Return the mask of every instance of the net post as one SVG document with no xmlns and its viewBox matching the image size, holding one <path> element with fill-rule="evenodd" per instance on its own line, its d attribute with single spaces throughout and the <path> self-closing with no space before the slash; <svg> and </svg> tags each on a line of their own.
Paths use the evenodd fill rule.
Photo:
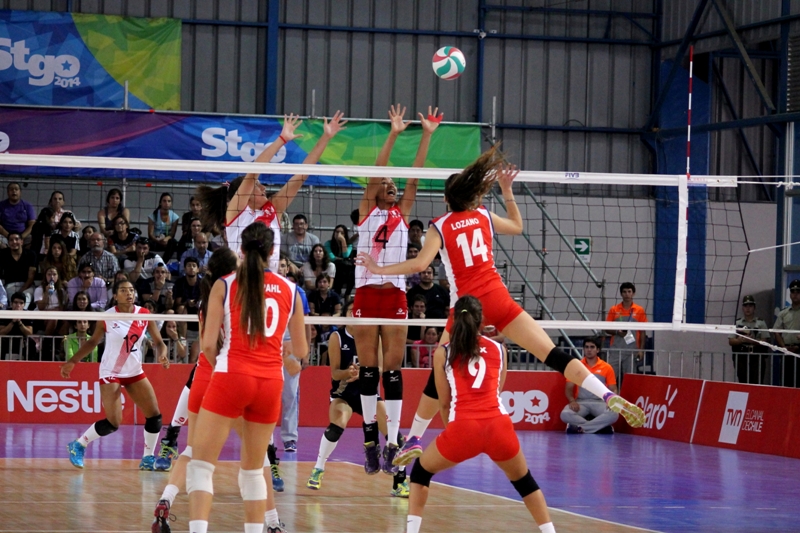
<svg viewBox="0 0 800 533">
<path fill-rule="evenodd" d="M 689 204 L 688 199 L 688 183 L 691 177 L 690 168 L 691 124 L 692 91 L 693 75 L 693 45 L 689 51 L 689 72 L 688 95 L 687 126 L 687 153 L 686 176 L 679 176 L 678 183 L 678 240 L 676 264 L 676 271 L 675 290 L 672 321 L 674 326 L 683 322 L 685 314 L 687 252 Z"/>
</svg>

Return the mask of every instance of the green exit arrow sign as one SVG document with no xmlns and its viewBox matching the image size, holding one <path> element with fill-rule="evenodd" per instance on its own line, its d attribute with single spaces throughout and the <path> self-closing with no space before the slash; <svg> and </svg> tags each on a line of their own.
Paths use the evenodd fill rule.
<svg viewBox="0 0 800 533">
<path fill-rule="evenodd" d="M 573 240 L 573 246 L 576 253 L 578 255 L 585 259 L 591 255 L 591 237 L 575 237 Z"/>
</svg>

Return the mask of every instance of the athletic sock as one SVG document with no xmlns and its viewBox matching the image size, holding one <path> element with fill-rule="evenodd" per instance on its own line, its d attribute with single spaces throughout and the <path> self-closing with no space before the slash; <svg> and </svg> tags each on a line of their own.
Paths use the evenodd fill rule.
<svg viewBox="0 0 800 533">
<path fill-rule="evenodd" d="M 409 436 L 421 438 L 424 433 L 429 425 L 433 419 L 426 419 L 422 418 L 417 414 L 415 412 L 414 420 L 412 424 L 411 428 L 409 432 Z"/>
<path fill-rule="evenodd" d="M 332 442 L 326 438 L 325 434 L 323 434 L 320 443 L 318 458 L 315 467 L 317 469 L 324 470 L 325 464 L 328 458 L 337 446 L 337 442 Z"/>
<path fill-rule="evenodd" d="M 189 529 L 190 533 L 207 533 L 208 527 L 208 521 L 202 520 L 190 520 L 189 523 Z"/>
<path fill-rule="evenodd" d="M 556 533 L 556 531 L 552 522 L 548 522 L 548 523 L 540 525 L 539 528 L 541 533 Z"/>
<path fill-rule="evenodd" d="M 405 468 L 400 468 L 393 478 L 393 489 L 395 489 L 405 481 L 406 477 L 406 472 Z"/>
<path fill-rule="evenodd" d="M 279 516 L 276 508 L 265 512 L 265 523 L 269 525 L 279 522 Z"/>
<path fill-rule="evenodd" d="M 373 442 L 377 445 L 380 445 L 379 438 L 379 432 L 377 423 L 373 423 L 369 424 L 364 423 L 362 424 L 363 430 L 365 443 Z"/>
<path fill-rule="evenodd" d="M 168 484 L 165 488 L 160 499 L 169 501 L 170 505 L 173 504 L 176 497 L 179 493 L 179 489 L 176 485 L 172 484 Z"/>
<path fill-rule="evenodd" d="M 144 438 L 145 444 L 143 452 L 143 457 L 147 456 L 154 455 L 159 438 L 160 433 L 151 433 L 144 430 Z"/>
<path fill-rule="evenodd" d="M 101 437 L 100 436 L 95 429 L 95 424 L 92 424 L 86 431 L 77 441 L 85 447 L 89 445 L 88 444 L 97 439 Z"/>
<path fill-rule="evenodd" d="M 421 525 L 421 516 L 407 515 L 407 533 L 419 533 Z M 194 531 L 191 532 L 194 533 Z"/>
<path fill-rule="evenodd" d="M 400 426 L 400 419 L 402 408 L 402 400 L 385 400 L 387 417 L 387 422 L 388 442 L 397 446 L 397 436 Z"/>
<path fill-rule="evenodd" d="M 377 395 L 369 395 L 371 396 L 360 395 L 362 407 L 364 423 L 368 424 L 377 423 Z"/>
<path fill-rule="evenodd" d="M 586 377 L 584 381 L 580 386 L 596 396 L 601 399 L 605 400 L 607 394 L 612 393 L 603 383 L 599 381 L 595 375 L 591 374 Z"/>
<path fill-rule="evenodd" d="M 263 522 L 259 523 L 244 523 L 244 533 L 263 533 L 264 523 Z"/>
<path fill-rule="evenodd" d="M 174 415 L 169 428 L 183 426 L 188 420 L 188 405 L 190 390 L 188 387 L 184 386 L 175 409 Z"/>
</svg>

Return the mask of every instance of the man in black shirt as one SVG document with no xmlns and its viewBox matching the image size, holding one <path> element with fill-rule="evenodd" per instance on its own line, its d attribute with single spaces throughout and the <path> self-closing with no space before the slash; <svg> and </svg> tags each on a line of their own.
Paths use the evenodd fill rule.
<svg viewBox="0 0 800 533">
<path fill-rule="evenodd" d="M 18 292 L 23 293 L 25 298 L 23 309 L 27 309 L 32 301 L 34 290 L 34 277 L 36 272 L 37 262 L 36 252 L 22 248 L 23 242 L 20 233 L 10 232 L 8 236 L 8 248 L 0 250 L 0 267 L 2 268 L 4 285 L 9 295 Z"/>
<path fill-rule="evenodd" d="M 4 359 L 38 359 L 35 355 L 35 347 L 31 347 L 31 353 L 27 354 L 28 337 L 33 334 L 32 320 L 26 320 L 19 318 L 0 320 L 0 356 Z M 23 314 L 26 297 L 22 292 L 15 292 L 11 298 L 11 310 L 18 311 Z"/>
<path fill-rule="evenodd" d="M 200 294 L 199 271 L 198 260 L 192 257 L 187 257 L 184 262 L 184 267 L 185 275 L 177 280 L 173 289 L 175 300 L 176 312 L 179 314 L 198 314 Z M 183 322 L 186 328 L 185 335 L 190 348 L 190 362 L 196 362 L 199 352 L 199 329 L 198 322 L 193 321 L 191 322 Z"/>
<path fill-rule="evenodd" d="M 426 310 L 425 314 L 427 318 L 444 319 L 448 317 L 450 306 L 450 296 L 449 292 L 438 284 L 434 284 L 435 270 L 432 264 L 424 270 L 420 272 L 420 280 L 419 284 L 411 288 L 407 293 L 407 302 L 410 309 L 413 305 L 415 296 L 420 295 L 425 296 L 426 306 Z"/>
</svg>

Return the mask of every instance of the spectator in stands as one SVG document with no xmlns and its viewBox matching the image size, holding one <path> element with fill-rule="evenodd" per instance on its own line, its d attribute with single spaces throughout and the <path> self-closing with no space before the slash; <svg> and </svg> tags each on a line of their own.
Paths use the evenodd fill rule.
<svg viewBox="0 0 800 533">
<path fill-rule="evenodd" d="M 69 213 L 72 215 L 75 222 L 75 231 L 80 230 L 81 224 L 72 211 L 64 209 L 65 199 L 64 195 L 61 191 L 55 190 L 51 195 L 48 205 L 54 212 L 55 216 L 55 223 L 58 224 L 61 218 L 65 213 Z"/>
<path fill-rule="evenodd" d="M 148 217 L 148 234 L 151 249 L 156 252 L 163 252 L 164 261 L 168 263 L 177 248 L 176 234 L 180 218 L 172 209 L 172 194 L 165 192 L 160 195 L 159 207 L 152 212 Z"/>
<path fill-rule="evenodd" d="M 7 185 L 7 199 L 0 202 L 0 247 L 6 247 L 8 243 L 7 239 L 10 233 L 17 233 L 24 242 L 29 236 L 36 219 L 36 215 L 34 206 L 22 199 L 20 183 L 12 182 Z"/>
<path fill-rule="evenodd" d="M 420 283 L 407 292 L 407 304 L 411 306 L 416 295 L 420 294 L 426 297 L 426 316 L 429 318 L 435 318 L 440 319 L 448 317 L 450 306 L 450 296 L 449 292 L 439 285 L 434 284 L 435 269 L 432 264 L 420 272 Z"/>
<path fill-rule="evenodd" d="M 309 293 L 308 300 L 311 316 L 339 316 L 341 311 L 342 303 L 340 297 L 334 292 L 330 290 L 331 280 L 327 274 L 321 273 L 316 277 L 315 284 L 315 290 Z"/>
<path fill-rule="evenodd" d="M 73 322 L 73 326 L 74 332 L 67 335 L 64 339 L 65 360 L 70 360 L 73 355 L 79 350 L 82 345 L 86 343 L 93 333 L 93 327 L 88 320 L 78 320 Z M 98 347 L 95 347 L 88 357 L 82 360 L 86 362 L 98 362 Z"/>
<path fill-rule="evenodd" d="M 86 263 L 79 266 L 79 273 L 77 277 L 70 280 L 67 285 L 68 294 L 69 300 L 75 302 L 77 294 L 82 291 L 86 293 L 89 298 L 91 309 L 101 311 L 106 308 L 107 298 L 106 282 L 100 278 L 95 277 L 94 268 L 91 263 Z"/>
<path fill-rule="evenodd" d="M 19 292 L 24 294 L 26 299 L 25 308 L 29 307 L 33 297 L 34 289 L 34 281 L 37 265 L 35 252 L 23 248 L 21 234 L 13 231 L 7 234 L 8 248 L 0 250 L 0 267 L 3 273 L 2 279 L 9 294 Z"/>
<path fill-rule="evenodd" d="M 50 237 L 53 233 L 55 228 L 55 216 L 53 210 L 48 207 L 44 207 L 40 212 L 31 231 L 31 241 L 30 250 L 37 254 L 37 261 L 41 261 L 44 257 L 48 249 Z"/>
<path fill-rule="evenodd" d="M 89 225 L 84 227 L 81 233 L 81 237 L 79 240 L 79 247 L 78 256 L 79 258 L 87 252 L 90 248 L 89 239 L 91 235 L 97 232 L 96 227 Z"/>
<path fill-rule="evenodd" d="M 157 264 L 152 271 L 152 278 L 145 281 L 140 280 L 136 285 L 141 305 L 148 301 L 152 301 L 155 307 L 155 312 L 161 314 L 166 313 L 175 308 L 174 285 L 168 278 L 169 273 L 166 265 L 162 262 Z"/>
<path fill-rule="evenodd" d="M 92 234 L 89 240 L 91 250 L 82 257 L 78 264 L 79 272 L 82 265 L 91 264 L 95 273 L 95 277 L 101 279 L 105 284 L 112 284 L 115 275 L 119 269 L 119 263 L 117 258 L 111 253 L 106 250 L 105 236 L 100 232 Z M 62 216 L 62 225 L 64 221 L 69 215 Z"/>
<path fill-rule="evenodd" d="M 64 242 L 67 252 L 75 258 L 81 250 L 80 239 L 79 234 L 74 230 L 75 220 L 71 213 L 64 213 L 62 216 L 57 229 L 53 234 L 60 236 Z M 86 250 L 87 253 L 92 246 L 90 237 L 89 246 Z"/>
<path fill-rule="evenodd" d="M 729 344 L 732 348 L 734 365 L 739 383 L 762 384 L 765 374 L 768 357 L 768 348 L 757 343 L 756 340 L 769 341 L 771 337 L 766 322 L 755 316 L 755 298 L 751 295 L 745 295 L 742 301 L 742 309 L 743 317 L 738 319 L 735 324 L 737 332 L 729 336 Z"/>
<path fill-rule="evenodd" d="M 409 244 L 415 244 L 421 249 L 424 244 L 424 224 L 419 219 L 414 219 L 409 222 L 408 236 L 408 240 Z"/>
<path fill-rule="evenodd" d="M 185 314 L 198 315 L 200 295 L 199 270 L 199 264 L 197 259 L 191 257 L 186 259 L 183 266 L 185 274 L 177 280 L 174 290 L 175 294 L 175 309 L 177 314 Z M 199 325 L 197 321 L 190 322 L 182 322 L 180 329 L 185 337 L 189 346 L 190 352 L 190 362 L 196 362 L 199 352 Z"/>
<path fill-rule="evenodd" d="M 60 236 L 55 235 L 51 237 L 48 251 L 39 266 L 39 271 L 43 276 L 48 268 L 54 267 L 58 270 L 59 278 L 67 281 L 77 276 L 77 266 L 74 257 L 67 253 L 65 244 L 63 240 Z"/>
<path fill-rule="evenodd" d="M 439 333 L 437 329 L 432 326 L 425 327 L 423 338 L 413 342 L 412 355 L 411 364 L 417 368 L 431 368 L 431 357 L 437 346 L 439 339 Z"/>
<path fill-rule="evenodd" d="M 308 291 L 314 290 L 318 276 L 322 274 L 327 274 L 332 285 L 336 272 L 336 267 L 329 259 L 324 249 L 323 245 L 318 243 L 313 246 L 309 255 L 308 260 L 302 265 L 302 273 L 304 281 L 304 288 Z"/>
<path fill-rule="evenodd" d="M 292 222 L 292 231 L 282 243 L 282 248 L 288 255 L 291 261 L 300 268 L 308 260 L 312 247 L 320 242 L 319 238 L 311 233 L 307 232 L 308 224 L 306 216 L 302 214 L 294 215 Z"/>
<path fill-rule="evenodd" d="M 199 231 L 195 237 L 193 243 L 193 247 L 182 255 L 180 259 L 180 273 L 185 276 L 185 261 L 188 259 L 195 259 L 198 266 L 200 276 L 204 275 L 207 271 L 207 265 L 212 253 L 209 249 L 210 234 Z"/>
<path fill-rule="evenodd" d="M 96 310 L 92 307 L 92 303 L 88 293 L 80 289 L 74 296 L 71 300 L 71 310 L 81 312 L 92 312 Z M 69 284 L 68 286 L 68 299 L 69 297 Z"/>
<path fill-rule="evenodd" d="M 108 251 L 118 257 L 135 251 L 135 244 L 139 237 L 138 234 L 129 231 L 129 222 L 124 216 L 119 215 L 113 219 L 113 234 L 108 240 Z"/>
<path fill-rule="evenodd" d="M 625 374 L 634 370 L 633 364 L 634 352 L 637 361 L 642 359 L 643 353 L 645 336 L 643 331 L 633 331 L 625 329 L 607 331 L 612 337 L 609 344 L 608 362 L 614 370 L 617 380 L 621 384 Z M 620 294 L 623 301 L 611 307 L 606 320 L 610 322 L 647 322 L 646 311 L 641 307 L 633 302 L 636 289 L 632 282 L 625 282 L 620 285 Z"/>
<path fill-rule="evenodd" d="M 181 219 L 182 237 L 189 235 L 194 233 L 191 227 L 192 223 L 195 219 L 199 220 L 201 219 L 202 205 L 200 201 L 191 195 L 189 203 L 190 210 L 182 215 Z"/>
<path fill-rule="evenodd" d="M 8 306 L 8 297 L 7 292 L 1 279 L 0 281 L 0 309 L 6 309 Z"/>
<path fill-rule="evenodd" d="M 113 224 L 113 220 L 119 215 L 124 216 L 126 220 L 131 221 L 130 211 L 124 207 L 124 199 L 121 191 L 116 188 L 111 188 L 107 194 L 106 201 L 106 206 L 98 211 L 97 218 L 99 227 L 99 231 L 107 237 L 111 237 L 114 231 Z"/>
<path fill-rule="evenodd" d="M 202 221 L 198 218 L 193 218 L 190 223 L 189 231 L 182 234 L 181 238 L 178 242 L 176 249 L 176 256 L 179 260 L 181 272 L 182 272 L 182 266 L 184 254 L 193 248 L 195 239 L 202 231 Z M 209 234 L 207 241 L 208 241 L 212 238 Z"/>
<path fill-rule="evenodd" d="M 171 362 L 183 363 L 187 363 L 187 339 L 180 334 L 177 323 L 172 320 L 165 321 L 161 329 L 162 338 L 167 345 L 168 351 L 168 356 Z"/>
<path fill-rule="evenodd" d="M 46 270 L 44 278 L 41 285 L 35 289 L 34 296 L 34 301 L 38 310 L 43 311 L 63 311 L 67 309 L 67 293 L 65 281 L 58 277 L 58 271 L 56 267 L 51 267 Z M 46 320 L 44 324 L 44 335 L 51 336 L 60 331 L 59 326 L 59 321 L 55 320 Z"/>
<path fill-rule="evenodd" d="M 605 402 L 583 388 L 570 382 L 566 382 L 565 393 L 569 403 L 561 412 L 561 420 L 567 424 L 567 433 L 613 433 L 611 426 L 618 419 L 619 415 L 608 408 Z M 617 393 L 616 381 L 614 372 L 610 365 L 599 358 L 600 349 L 603 340 L 595 337 L 585 338 L 583 347 L 584 357 L 582 361 L 586 368 L 614 393 Z M 590 416 L 594 418 L 586 418 Z"/>
<path fill-rule="evenodd" d="M 418 285 L 420 281 L 420 273 L 413 273 L 415 274 L 406 275 L 406 289 L 407 291 L 414 287 Z M 407 247 L 406 259 L 409 260 L 415 258 L 419 254 L 420 248 L 417 244 L 413 243 L 409 243 Z"/>
<path fill-rule="evenodd" d="M 136 248 L 135 252 L 130 252 L 126 254 L 122 260 L 122 266 L 124 271 L 128 274 L 129 280 L 135 283 L 144 282 L 148 282 L 152 277 L 152 273 L 156 265 L 165 262 L 159 255 L 150 251 L 150 240 L 146 237 L 140 237 L 136 243 Z"/>
<path fill-rule="evenodd" d="M 774 329 L 800 331 L 800 280 L 794 279 L 789 285 L 791 306 L 784 309 L 780 312 L 773 326 Z M 786 387 L 800 387 L 800 364 L 797 364 L 797 357 L 783 355 L 782 376 L 782 385 Z M 800 354 L 800 335 L 793 333 L 775 333 L 778 345 L 796 354 Z"/>
<path fill-rule="evenodd" d="M 0 349 L 3 359 L 8 359 L 21 360 L 31 358 L 28 353 L 36 349 L 27 342 L 29 336 L 33 334 L 32 320 L 25 318 L 14 318 L 12 319 L 0 319 Z M 11 298 L 11 309 L 15 311 L 24 312 L 26 308 L 26 295 L 20 292 L 15 292 Z M 2 339 L 2 337 L 12 337 L 9 339 Z M 15 232 L 11 234 L 19 236 Z"/>
<path fill-rule="evenodd" d="M 348 230 L 345 225 L 337 225 L 334 229 L 331 240 L 325 242 L 324 247 L 329 260 L 333 262 L 336 269 L 336 276 L 334 277 L 333 290 L 345 300 L 353 290 L 355 283 L 355 265 L 353 256 L 353 248 Z M 342 289 L 346 286 L 346 291 Z"/>
</svg>

